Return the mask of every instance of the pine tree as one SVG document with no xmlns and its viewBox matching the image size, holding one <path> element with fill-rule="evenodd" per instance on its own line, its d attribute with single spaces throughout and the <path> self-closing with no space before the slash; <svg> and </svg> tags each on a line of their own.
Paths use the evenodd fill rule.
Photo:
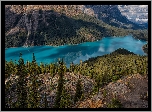
<svg viewBox="0 0 152 112">
<path fill-rule="evenodd" d="M 29 83 L 28 87 L 29 87 L 28 102 L 28 108 L 38 108 L 39 107 L 40 95 L 38 89 L 39 85 L 38 78 L 38 72 L 37 67 L 38 65 L 36 63 L 36 59 L 34 55 L 34 52 L 33 55 L 33 59 L 31 65 L 31 66 L 30 70 L 31 68 L 30 72 L 31 70 L 30 74 Z"/>
<path fill-rule="evenodd" d="M 70 65 L 70 71 L 73 72 L 74 72 L 74 68 L 75 70 L 74 66 L 73 61 Z"/>
<path fill-rule="evenodd" d="M 83 90 L 81 82 L 81 80 L 78 80 L 76 87 L 76 92 L 74 98 L 74 102 L 76 102 L 81 98 L 83 94 Z"/>
<path fill-rule="evenodd" d="M 16 75 L 20 76 L 19 77 L 17 85 L 17 93 L 18 97 L 17 102 L 18 108 L 27 108 L 27 83 L 26 76 L 27 76 L 25 67 L 23 57 L 22 59 L 22 55 L 20 52 L 20 58 L 18 62 L 19 64 L 17 66 L 17 71 Z"/>
<path fill-rule="evenodd" d="M 72 102 L 71 97 L 67 90 L 66 91 L 65 87 L 63 87 L 61 98 L 60 104 L 60 108 L 69 108 L 71 106 Z"/>
<path fill-rule="evenodd" d="M 59 58 L 58 65 L 59 66 L 58 69 L 59 78 L 58 82 L 57 93 L 55 104 L 56 105 L 53 107 L 58 108 L 60 107 L 61 96 L 62 94 L 64 79 L 63 81 L 64 71 L 65 73 L 64 66 L 63 58 L 61 62 Z"/>
<path fill-rule="evenodd" d="M 45 72 L 45 68 L 43 63 L 40 63 L 40 65 L 41 73 L 44 74 Z"/>
</svg>

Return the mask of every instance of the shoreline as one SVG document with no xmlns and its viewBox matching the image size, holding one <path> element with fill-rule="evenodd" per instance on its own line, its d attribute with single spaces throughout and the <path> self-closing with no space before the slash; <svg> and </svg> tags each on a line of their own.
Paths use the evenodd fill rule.
<svg viewBox="0 0 152 112">
<path fill-rule="evenodd" d="M 40 46 L 45 46 L 58 47 L 65 46 L 78 45 L 86 42 L 82 42 L 82 43 L 75 44 L 71 44 L 57 45 L 41 45 L 29 46 L 25 47 L 23 46 L 19 46 L 22 47 L 27 48 L 31 47 Z M 117 38 L 121 37 L 120 38 L 128 36 L 131 36 L 135 39 L 137 39 L 141 41 L 146 41 L 147 44 L 148 42 L 148 41 L 144 39 L 139 38 L 141 39 L 135 37 L 132 35 L 127 35 L 123 36 L 111 36 L 114 38 L 119 37 Z M 102 40 L 103 38 L 107 38 L 106 37 L 102 37 L 101 39 L 93 41 L 85 41 L 88 42 L 96 42 Z M 17 48 L 19 47 L 10 47 L 6 48 L 5 49 L 5 50 L 9 48 Z"/>
</svg>

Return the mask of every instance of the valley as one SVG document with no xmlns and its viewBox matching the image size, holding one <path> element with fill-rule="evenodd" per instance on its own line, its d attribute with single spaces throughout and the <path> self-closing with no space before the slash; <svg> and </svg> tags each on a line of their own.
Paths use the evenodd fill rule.
<svg viewBox="0 0 152 112">
<path fill-rule="evenodd" d="M 129 12 L 122 12 L 126 10 L 136 11 L 137 9 L 130 6 L 116 5 L 5 5 L 5 74 L 5 96 L 3 99 L 5 103 L 4 108 L 11 109 L 40 108 L 44 109 L 53 108 L 105 108 L 149 108 L 148 101 L 148 74 L 148 29 L 145 24 L 149 25 L 148 22 L 143 24 L 138 24 L 138 21 L 130 21 L 127 17 Z M 147 9 L 146 6 L 139 6 L 142 8 Z"/>
</svg>

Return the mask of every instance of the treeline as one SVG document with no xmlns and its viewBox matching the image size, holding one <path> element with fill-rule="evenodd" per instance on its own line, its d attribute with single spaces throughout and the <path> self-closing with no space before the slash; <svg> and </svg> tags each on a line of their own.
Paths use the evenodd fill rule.
<svg viewBox="0 0 152 112">
<path fill-rule="evenodd" d="M 136 55 L 132 52 L 129 51 L 125 49 L 117 49 L 117 50 L 109 54 L 103 56 L 99 56 L 94 58 L 90 58 L 89 60 L 82 62 L 78 65 L 72 65 L 72 66 L 74 73 L 77 73 L 77 70 L 80 74 L 89 76 L 90 78 L 95 80 L 96 84 L 95 86 L 95 90 L 97 90 L 101 87 L 102 87 L 112 81 L 115 81 L 119 79 L 124 76 L 131 74 L 135 74 L 138 73 L 142 75 L 148 75 L 148 57 L 146 56 L 142 56 Z"/>
<path fill-rule="evenodd" d="M 78 80 L 76 87 L 76 91 L 73 99 L 70 94 L 67 92 L 69 91 L 64 88 L 64 75 L 68 72 L 69 72 L 80 75 L 88 76 L 96 82 L 92 91 L 94 92 L 98 92 L 99 88 L 100 88 L 112 81 L 116 81 L 122 77 L 130 74 L 134 74 L 138 73 L 142 75 L 148 75 L 148 58 L 147 56 L 143 56 L 135 55 L 135 54 L 124 49 L 117 49 L 117 50 L 109 54 L 103 56 L 99 56 L 95 58 L 91 58 L 88 60 L 84 62 L 80 61 L 80 64 L 75 64 L 71 63 L 70 68 L 67 68 L 63 60 L 59 60 L 58 62 L 54 64 L 52 63 L 48 65 L 41 63 L 39 67 L 37 63 L 36 64 L 36 59 L 33 53 L 33 58 L 32 62 L 28 62 L 24 63 L 24 58 L 23 60 L 21 53 L 20 55 L 20 59 L 16 62 L 11 61 L 9 62 L 5 61 L 5 107 L 8 108 L 49 108 L 49 102 L 48 102 L 46 97 L 46 93 L 44 93 L 43 98 L 40 94 L 39 86 L 43 84 L 42 83 L 39 78 L 39 74 L 45 74 L 43 75 L 50 73 L 50 76 L 53 77 L 58 74 L 59 76 L 57 89 L 55 101 L 52 107 L 57 108 L 68 108 L 72 107 L 75 103 L 81 99 L 82 99 L 83 94 L 81 80 Z M 14 76 L 14 80 L 12 80 L 11 76 Z M 40 99 L 44 99 L 43 103 Z M 51 84 L 50 87 L 51 89 Z M 16 99 L 15 101 L 13 100 Z"/>
<path fill-rule="evenodd" d="M 28 37 L 28 31 L 22 29 L 17 33 L 13 35 L 6 35 L 5 38 L 5 46 L 6 48 L 23 46 L 25 43 L 27 38 L 27 43 L 29 46 L 50 45 L 55 46 L 67 44 L 78 44 L 84 42 L 90 41 L 94 41 L 104 38 L 102 37 L 113 36 L 120 36 L 133 35 L 133 37 L 144 40 L 148 40 L 148 31 L 146 30 L 141 30 L 125 29 L 112 26 L 107 24 L 100 20 L 99 20 L 95 17 L 90 16 L 86 14 L 82 14 L 73 16 L 70 18 L 62 14 L 60 16 L 56 16 L 57 12 L 52 11 L 54 10 L 44 12 L 41 10 L 39 10 L 38 27 L 36 31 L 32 30 L 30 35 Z M 29 19 L 34 19 L 32 18 L 34 17 L 29 14 Z M 46 19 L 45 18 L 45 23 L 42 15 L 44 15 Z M 7 31 L 6 34 L 8 33 Z"/>
<path fill-rule="evenodd" d="M 144 45 L 143 48 L 144 51 L 147 55 L 148 53 L 148 43 Z"/>
<path fill-rule="evenodd" d="M 22 54 L 20 54 L 20 58 L 17 63 L 16 61 L 15 64 L 12 60 L 9 62 L 5 61 L 5 108 L 51 108 L 49 107 L 58 108 L 69 108 L 76 103 L 80 99 L 83 94 L 82 89 L 82 85 L 81 80 L 77 80 L 76 91 L 74 97 L 73 97 L 69 94 L 67 89 L 64 87 L 65 81 L 64 77 L 65 73 L 69 71 L 66 67 L 65 62 L 64 64 L 63 60 L 58 60 L 58 62 L 54 64 L 52 63 L 48 65 L 41 63 L 40 67 L 36 62 L 36 59 L 33 52 L 33 58 L 32 62 L 28 62 L 24 63 L 24 59 L 22 58 Z M 41 78 L 40 80 L 39 74 L 43 74 L 44 75 L 50 73 L 50 77 L 52 77 L 52 79 L 55 75 L 59 75 L 57 90 L 55 94 L 55 100 L 51 106 L 49 101 L 46 94 L 46 90 L 45 89 L 43 94 L 41 93 L 40 88 L 44 83 Z M 53 90 L 50 84 L 50 91 Z"/>
</svg>

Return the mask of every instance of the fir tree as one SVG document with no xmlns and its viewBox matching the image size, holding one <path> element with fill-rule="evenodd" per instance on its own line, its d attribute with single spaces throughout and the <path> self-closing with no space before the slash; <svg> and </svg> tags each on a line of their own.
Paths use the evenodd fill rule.
<svg viewBox="0 0 152 112">
<path fill-rule="evenodd" d="M 71 97 L 67 90 L 66 91 L 65 87 L 63 87 L 61 98 L 60 104 L 60 108 L 69 108 L 71 106 L 72 102 Z"/>
<path fill-rule="evenodd" d="M 53 107 L 58 108 L 60 107 L 60 102 L 62 93 L 64 80 L 63 81 L 64 71 L 65 73 L 64 66 L 63 58 L 61 62 L 59 58 L 58 65 L 59 66 L 58 69 L 59 78 L 58 82 L 57 93 L 55 104 L 55 106 Z"/>
<path fill-rule="evenodd" d="M 28 84 L 29 88 L 28 101 L 29 101 L 28 104 L 28 108 L 38 108 L 39 107 L 40 95 L 38 90 L 39 86 L 38 77 L 38 72 L 37 67 L 38 65 L 36 63 L 36 59 L 34 55 L 34 52 L 33 54 L 33 59 L 31 64 L 31 68 L 30 69 L 32 70 L 30 74 L 29 86 Z"/>
<path fill-rule="evenodd" d="M 74 99 L 74 102 L 76 102 L 81 98 L 83 94 L 83 90 L 81 82 L 81 80 L 78 80 L 76 87 L 76 91 Z"/>
<path fill-rule="evenodd" d="M 18 97 L 17 102 L 18 108 L 27 108 L 27 83 L 26 76 L 27 76 L 25 67 L 23 57 L 22 59 L 22 55 L 20 52 L 20 58 L 18 62 L 19 64 L 17 66 L 17 74 L 15 74 L 19 76 L 19 77 L 17 85 L 17 93 Z"/>
</svg>

